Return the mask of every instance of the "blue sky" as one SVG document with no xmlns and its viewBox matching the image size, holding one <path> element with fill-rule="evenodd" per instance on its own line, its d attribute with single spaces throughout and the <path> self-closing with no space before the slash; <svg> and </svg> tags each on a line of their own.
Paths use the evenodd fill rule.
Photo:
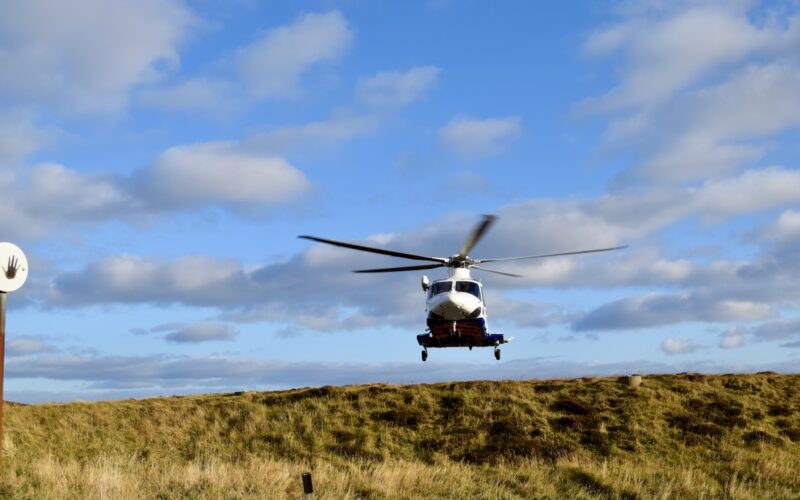
<svg viewBox="0 0 800 500">
<path fill-rule="evenodd" d="M 800 170 L 800 4 L 793 2 L 596 2 L 543 5 L 531 2 L 430 1 L 426 2 L 88 1 L 68 6 L 54 0 L 31 1 L 5 1 L 0 23 L 0 239 L 23 247 L 31 265 L 27 284 L 9 297 L 6 398 L 21 401 L 96 399 L 349 383 L 521 378 L 685 371 L 796 371 L 800 334 Z M 306 233 L 432 255 L 451 255 L 483 213 L 498 214 L 498 222 L 474 250 L 473 257 L 500 257 L 630 245 L 613 254 L 508 263 L 497 268 L 524 275 L 523 280 L 483 274 L 492 330 L 516 337 L 496 363 L 489 350 L 435 350 L 423 365 L 414 336 L 424 330 L 424 297 L 419 288 L 420 274 L 354 275 L 350 269 L 402 265 L 402 261 L 312 244 L 295 236 Z"/>
</svg>

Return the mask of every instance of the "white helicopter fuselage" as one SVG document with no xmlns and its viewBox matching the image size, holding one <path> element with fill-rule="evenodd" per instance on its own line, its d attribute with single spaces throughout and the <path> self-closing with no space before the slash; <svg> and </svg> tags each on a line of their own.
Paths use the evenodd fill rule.
<svg viewBox="0 0 800 500">
<path fill-rule="evenodd" d="M 470 276 L 469 269 L 463 268 L 449 269 L 451 275 L 446 279 L 434 281 L 427 288 L 426 313 L 433 318 L 450 321 L 481 318 L 486 319 L 486 312 L 483 301 L 482 284 Z"/>
<path fill-rule="evenodd" d="M 489 333 L 487 322 L 487 313 L 483 299 L 483 288 L 481 283 L 470 276 L 469 269 L 465 267 L 448 268 L 450 277 L 429 283 L 427 276 L 422 278 L 422 287 L 427 293 L 426 307 L 427 317 L 427 333 L 417 336 L 418 343 L 423 347 L 422 360 L 427 360 L 427 349 L 431 347 L 483 347 L 494 346 L 495 356 L 499 360 L 499 345 L 508 342 L 502 334 Z"/>
</svg>

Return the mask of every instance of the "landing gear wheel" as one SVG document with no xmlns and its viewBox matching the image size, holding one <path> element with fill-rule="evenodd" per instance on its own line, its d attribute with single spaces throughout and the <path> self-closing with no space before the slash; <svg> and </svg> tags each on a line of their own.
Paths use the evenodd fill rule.
<svg viewBox="0 0 800 500">
<path fill-rule="evenodd" d="M 501 358 L 501 352 L 499 348 L 495 348 L 494 353 L 495 358 L 499 361 Z"/>
<path fill-rule="evenodd" d="M 428 355 L 427 350 L 423 350 L 421 353 L 421 358 L 424 363 L 427 359 Z"/>
</svg>

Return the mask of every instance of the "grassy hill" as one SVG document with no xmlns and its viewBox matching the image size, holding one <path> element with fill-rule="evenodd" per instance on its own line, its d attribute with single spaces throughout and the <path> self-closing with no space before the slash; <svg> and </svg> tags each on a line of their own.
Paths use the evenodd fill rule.
<svg viewBox="0 0 800 500">
<path fill-rule="evenodd" d="M 445 383 L 403 386 L 377 385 L 311 388 L 290 391 L 159 398 L 110 402 L 7 406 L 2 496 L 29 498 L 301 498 L 300 472 L 312 470 L 318 498 L 525 498 L 540 497 L 565 498 L 800 498 L 800 375 L 763 374 L 706 376 L 692 374 L 648 376 L 637 390 L 612 377 L 567 380 Z"/>
</svg>

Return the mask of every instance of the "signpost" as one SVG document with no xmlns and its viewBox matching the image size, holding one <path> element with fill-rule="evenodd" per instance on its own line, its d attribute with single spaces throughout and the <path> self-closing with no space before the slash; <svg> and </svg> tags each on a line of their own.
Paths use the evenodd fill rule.
<svg viewBox="0 0 800 500">
<path fill-rule="evenodd" d="M 12 243 L 0 242 L 0 468 L 2 464 L 4 439 L 3 430 L 3 387 L 4 377 L 5 343 L 6 297 L 8 292 L 17 291 L 24 283 L 28 274 L 28 262 L 22 250 Z"/>
</svg>

